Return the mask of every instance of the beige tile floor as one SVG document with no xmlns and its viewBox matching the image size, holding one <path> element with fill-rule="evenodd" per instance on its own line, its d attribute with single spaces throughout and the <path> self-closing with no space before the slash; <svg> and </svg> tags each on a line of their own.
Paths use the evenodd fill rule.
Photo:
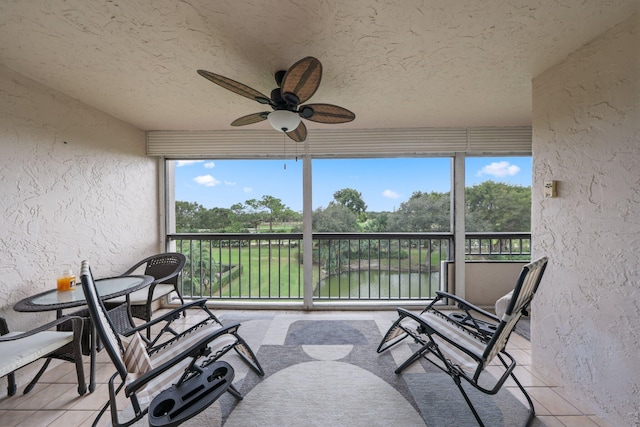
<svg viewBox="0 0 640 427">
<path fill-rule="evenodd" d="M 107 382 L 110 376 L 115 372 L 104 350 L 98 354 L 96 375 L 98 384 L 94 393 L 78 396 L 74 365 L 70 363 L 54 361 L 36 387 L 27 396 L 21 393 L 28 378 L 20 377 L 18 394 L 7 398 L 3 379 L 0 403 L 0 427 L 21 426 L 31 426 L 35 427 L 54 426 L 71 427 L 91 425 L 101 407 L 108 400 Z M 510 341 L 510 352 L 519 363 L 515 373 L 534 401 L 538 421 L 548 427 L 563 426 L 610 426 L 591 411 L 577 402 L 565 391 L 533 369 L 531 365 L 531 345 L 526 339 L 514 334 Z M 360 317 L 368 316 L 372 319 L 390 322 L 396 317 L 394 312 L 380 311 L 382 312 L 358 312 L 352 315 Z M 300 315 L 300 312 L 279 312 L 269 312 L 276 316 Z M 514 383 L 507 382 L 505 386 L 515 390 L 514 395 L 523 400 Z M 310 313 L 309 316 L 332 316 L 331 312 Z M 108 416 L 102 416 L 101 425 L 108 425 Z M 224 320 L 225 310 L 220 310 L 215 313 Z M 89 366 L 87 358 L 85 365 L 85 373 L 88 379 Z M 254 346 L 249 337 L 245 336 L 250 345 Z M 339 312 L 341 317 L 345 316 L 345 312 Z"/>
</svg>

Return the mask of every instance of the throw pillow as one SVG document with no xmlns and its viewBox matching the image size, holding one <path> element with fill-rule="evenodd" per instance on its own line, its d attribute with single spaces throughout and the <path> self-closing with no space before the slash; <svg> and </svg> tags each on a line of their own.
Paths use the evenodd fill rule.
<svg viewBox="0 0 640 427">
<path fill-rule="evenodd" d="M 126 347 L 124 355 L 124 362 L 127 369 L 127 372 L 141 375 L 151 370 L 152 366 L 150 359 L 147 353 L 145 343 L 140 335 L 137 331 L 130 339 Z"/>
</svg>

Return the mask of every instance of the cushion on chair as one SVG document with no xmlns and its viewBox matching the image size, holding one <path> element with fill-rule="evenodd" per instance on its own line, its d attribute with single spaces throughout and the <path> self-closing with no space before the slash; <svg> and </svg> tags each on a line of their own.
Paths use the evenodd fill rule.
<svg viewBox="0 0 640 427">
<path fill-rule="evenodd" d="M 73 341 L 73 332 L 53 331 L 43 331 L 33 335 L 17 340 L 0 343 L 0 377 L 1 377 L 45 356 Z M 11 332 L 2 337 L 6 337 L 20 334 L 23 332 Z"/>
<path fill-rule="evenodd" d="M 134 305 L 141 305 L 146 304 L 149 290 L 148 288 L 144 288 L 129 294 L 130 303 Z M 158 284 L 154 289 L 152 301 L 154 301 L 176 290 L 172 284 Z M 122 296 L 108 300 L 109 303 L 116 303 L 118 302 L 122 303 L 126 302 L 126 297 Z"/>
<path fill-rule="evenodd" d="M 152 366 L 151 361 L 147 353 L 145 343 L 138 332 L 137 332 L 129 338 L 129 342 L 127 344 L 124 337 L 120 339 L 125 347 L 126 345 L 124 356 L 124 362 L 128 372 L 134 374 L 141 375 L 151 370 Z"/>
<path fill-rule="evenodd" d="M 496 316 L 501 320 L 506 311 L 510 302 L 512 297 L 513 291 L 511 291 L 496 301 L 495 306 L 495 310 Z"/>
</svg>

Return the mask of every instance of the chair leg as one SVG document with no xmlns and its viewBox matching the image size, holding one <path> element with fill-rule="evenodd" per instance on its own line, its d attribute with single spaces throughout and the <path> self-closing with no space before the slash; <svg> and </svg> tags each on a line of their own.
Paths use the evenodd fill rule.
<svg viewBox="0 0 640 427">
<path fill-rule="evenodd" d="M 31 381 L 25 388 L 23 394 L 27 394 L 28 393 L 33 389 L 40 378 L 44 373 L 48 367 L 52 359 L 48 358 L 47 358 L 44 364 L 40 369 L 36 375 Z"/>
<path fill-rule="evenodd" d="M 177 287 L 177 282 L 174 286 L 174 289 L 179 298 L 181 302 L 181 305 L 185 305 L 184 300 L 182 296 Z M 183 311 L 183 317 L 187 318 L 186 317 L 187 311 L 188 310 Z"/>
<path fill-rule="evenodd" d="M 260 376 L 264 376 L 264 371 L 252 350 L 244 340 L 240 337 L 234 334 L 238 341 L 234 346 L 234 349 L 239 356 L 243 359 L 248 366 L 252 369 Z"/>
<path fill-rule="evenodd" d="M 230 384 L 227 390 L 233 396 L 237 399 L 239 400 L 243 400 L 243 396 L 242 395 L 233 384 Z"/>
<path fill-rule="evenodd" d="M 450 373 L 451 377 L 463 396 L 468 406 L 472 412 L 479 426 L 484 427 L 484 424 L 481 419 L 474 406 L 463 387 L 461 383 L 461 379 L 459 376 Z M 510 375 L 524 395 L 528 403 L 529 407 L 528 411 L 528 415 L 523 424 L 523 427 L 529 426 L 535 416 L 535 412 L 532 400 L 524 388 L 512 372 Z"/>
<path fill-rule="evenodd" d="M 519 381 L 513 373 L 509 374 L 525 397 L 529 405 L 528 416 L 523 426 L 528 426 L 533 420 L 535 416 L 535 412 L 534 405 L 529 395 Z"/>
<path fill-rule="evenodd" d="M 535 410 L 533 402 L 529 395 L 525 389 L 515 375 L 513 371 L 511 371 L 510 376 L 516 384 L 527 401 L 529 407 L 528 412 L 528 416 L 523 426 L 528 426 L 532 421 L 535 417 Z M 502 355 L 498 354 L 498 358 L 505 367 L 506 368 L 508 367 L 508 363 L 504 359 Z"/>
<path fill-rule="evenodd" d="M 83 363 L 81 357 L 80 359 L 75 361 L 76 369 L 76 373 L 78 382 L 78 386 L 77 390 L 79 395 L 83 395 L 87 392 L 87 387 L 85 381 Z"/>
<path fill-rule="evenodd" d="M 419 350 L 414 353 L 394 371 L 397 374 L 401 373 L 405 369 L 419 359 L 426 353 L 430 351 L 431 343 L 426 343 L 428 344 L 423 345 Z"/>
<path fill-rule="evenodd" d="M 474 406 L 470 400 L 466 392 L 462 386 L 461 382 L 460 377 L 453 375 L 452 378 L 458 388 L 463 396 L 467 404 L 471 410 L 479 426 L 484 427 L 484 424 L 476 411 Z"/>
<path fill-rule="evenodd" d="M 151 311 L 150 307 L 147 307 L 145 315 L 145 322 L 148 323 L 151 319 Z M 146 336 L 148 340 L 151 340 L 151 329 L 152 328 L 148 327 L 146 329 Z"/>
<path fill-rule="evenodd" d="M 7 390 L 8 396 L 12 396 L 16 394 L 17 390 L 17 386 L 15 380 L 15 376 L 14 372 L 12 372 L 7 375 Z"/>
<path fill-rule="evenodd" d="M 377 348 L 377 352 L 380 353 L 394 346 L 405 339 L 409 334 L 399 326 L 404 317 L 400 317 L 400 318 L 396 320 L 388 330 Z"/>
</svg>

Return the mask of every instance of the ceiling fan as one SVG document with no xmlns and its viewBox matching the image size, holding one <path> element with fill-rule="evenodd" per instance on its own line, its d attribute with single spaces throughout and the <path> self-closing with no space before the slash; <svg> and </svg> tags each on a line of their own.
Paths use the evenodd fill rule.
<svg viewBox="0 0 640 427">
<path fill-rule="evenodd" d="M 300 142 L 305 141 L 307 134 L 307 129 L 301 118 L 316 122 L 329 124 L 350 122 L 355 119 L 355 114 L 344 108 L 335 105 L 322 103 L 301 105 L 313 96 L 320 84 L 322 73 L 322 66 L 319 60 L 309 56 L 298 61 L 285 71 L 281 70 L 275 73 L 275 80 L 278 87 L 272 90 L 269 97 L 243 84 L 223 76 L 204 70 L 197 70 L 198 74 L 218 85 L 235 93 L 256 101 L 261 104 L 269 105 L 273 110 L 246 115 L 233 121 L 231 126 L 243 126 L 266 120 L 277 130 L 286 133 L 293 141 Z"/>
</svg>

